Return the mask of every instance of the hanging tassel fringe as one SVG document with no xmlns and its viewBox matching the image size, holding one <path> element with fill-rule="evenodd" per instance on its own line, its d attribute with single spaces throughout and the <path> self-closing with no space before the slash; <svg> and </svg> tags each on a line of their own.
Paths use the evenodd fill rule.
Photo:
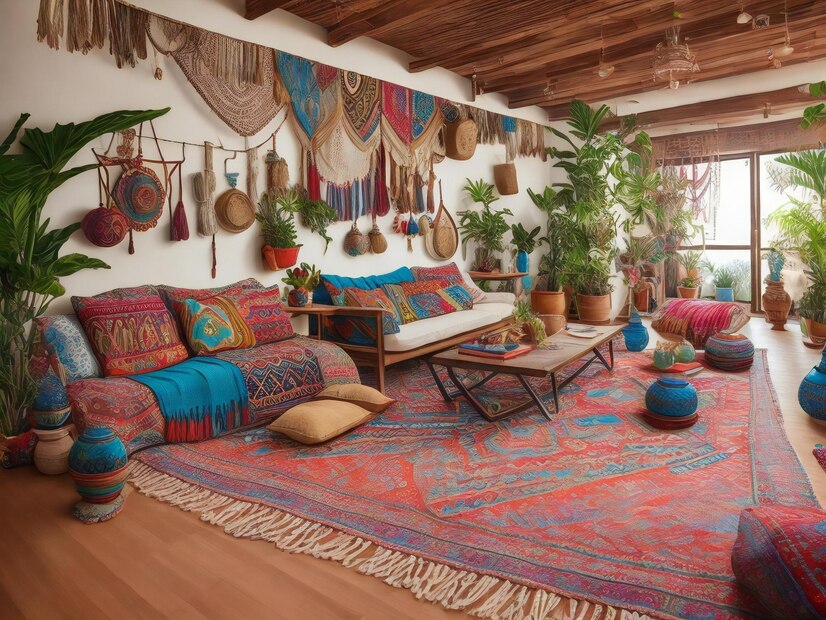
<svg viewBox="0 0 826 620">
<path fill-rule="evenodd" d="M 57 50 L 59 48 L 59 44 L 64 32 L 64 0 L 41 0 L 37 20 L 37 39 L 39 43 L 45 41 L 50 48 Z"/>
<path fill-rule="evenodd" d="M 142 494 L 199 515 L 202 521 L 222 528 L 224 532 L 234 537 L 272 542 L 279 550 L 337 562 L 362 574 L 377 577 L 392 587 L 410 590 L 417 599 L 439 604 L 447 609 L 463 611 L 475 617 L 493 620 L 652 620 L 649 616 L 599 603 L 574 599 L 546 590 L 530 587 L 497 577 L 460 569 L 376 544 L 371 541 L 268 506 L 234 499 L 168 475 L 137 461 L 130 463 L 130 483 Z"/>
<path fill-rule="evenodd" d="M 84 55 L 92 48 L 91 37 L 91 29 L 90 8 L 88 0 L 69 0 L 67 18 L 66 44 L 68 52 L 81 51 Z"/>
</svg>

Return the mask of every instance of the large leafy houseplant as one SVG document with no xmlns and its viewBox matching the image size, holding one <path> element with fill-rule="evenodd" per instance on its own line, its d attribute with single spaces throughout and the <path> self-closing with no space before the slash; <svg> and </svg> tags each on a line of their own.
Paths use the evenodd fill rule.
<svg viewBox="0 0 826 620">
<path fill-rule="evenodd" d="M 494 255 L 504 251 L 504 236 L 510 229 L 504 216 L 513 214 L 508 208 L 498 210 L 492 209 L 491 204 L 499 199 L 493 194 L 494 186 L 481 179 L 474 181 L 466 179 L 467 183 L 464 189 L 475 203 L 483 204 L 481 211 L 467 210 L 458 212 L 460 219 L 459 229 L 461 233 L 463 247 L 467 246 L 468 242 L 473 241 L 476 245 L 477 250 L 476 269 L 483 271 L 491 271 L 494 267 Z"/>
<path fill-rule="evenodd" d="M 580 99 L 571 102 L 568 134 L 551 127 L 552 133 L 566 143 L 566 149 L 549 148 L 548 153 L 559 160 L 554 166 L 566 171 L 567 181 L 553 184 L 557 191 L 557 199 L 565 208 L 577 232 L 571 236 L 564 260 L 563 273 L 567 274 L 578 293 L 589 295 L 605 295 L 611 292 L 612 262 L 617 252 L 615 245 L 619 218 L 612 208 L 618 203 L 627 210 L 633 222 L 642 221 L 647 213 L 658 211 L 651 195 L 656 186 L 657 177 L 640 173 L 644 157 L 650 154 L 651 146 L 650 138 L 643 132 L 636 133 L 631 142 L 634 149 L 629 148 L 627 142 L 633 132 L 633 127 L 625 123 L 618 132 L 600 133 L 600 125 L 610 109 L 604 105 L 594 110 Z"/>
<path fill-rule="evenodd" d="M 22 114 L 0 147 L 0 310 L 3 320 L 0 336 L 0 433 L 11 435 L 22 431 L 26 424 L 25 413 L 34 398 L 36 389 L 28 368 L 34 337 L 31 321 L 45 313 L 52 301 L 66 293 L 59 279 L 85 269 L 108 268 L 104 262 L 78 253 L 60 255 L 60 251 L 71 235 L 81 227 L 79 222 L 60 228 L 50 228 L 50 219 L 42 217 L 44 207 L 51 193 L 67 181 L 82 173 L 97 168 L 95 163 L 65 169 L 70 160 L 91 141 L 105 134 L 123 130 L 166 113 L 168 109 L 137 111 L 120 111 L 103 115 L 84 123 L 57 125 L 50 131 L 27 127 L 20 139 L 20 153 L 8 153 L 30 115 Z"/>
<path fill-rule="evenodd" d="M 540 261 L 535 291 L 558 292 L 565 283 L 563 279 L 564 261 L 567 246 L 572 242 L 574 236 L 582 232 L 568 213 L 557 191 L 551 187 L 546 187 L 540 195 L 529 188 L 527 191 L 534 204 L 546 215 L 546 234 L 538 240 L 541 246 L 548 246 Z"/>
<path fill-rule="evenodd" d="M 810 280 L 809 287 L 797 306 L 801 317 L 822 324 L 826 323 L 826 280 L 823 276 L 826 272 L 826 150 L 818 149 L 785 154 L 778 157 L 775 161 L 788 167 L 785 176 L 786 186 L 798 190 L 798 195 L 787 194 L 788 203 L 770 215 L 767 222 L 776 225 L 779 235 L 775 245 L 784 251 L 796 253 L 808 268 L 806 272 Z"/>
<path fill-rule="evenodd" d="M 256 219 L 259 223 L 265 244 L 262 249 L 262 255 L 267 266 L 273 271 L 293 266 L 296 263 L 300 246 L 297 242 L 297 232 L 295 222 L 295 216 L 300 210 L 302 197 L 296 188 L 292 188 L 287 193 L 276 196 L 265 193 L 260 198 L 256 213 Z"/>
</svg>

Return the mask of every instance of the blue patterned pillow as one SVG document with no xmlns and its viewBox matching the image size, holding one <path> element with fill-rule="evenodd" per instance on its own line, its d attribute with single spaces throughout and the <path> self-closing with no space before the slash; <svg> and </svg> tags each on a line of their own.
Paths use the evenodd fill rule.
<svg viewBox="0 0 826 620">
<path fill-rule="evenodd" d="M 100 367 L 84 331 L 77 318 L 71 315 L 56 315 L 37 318 L 36 323 L 46 345 L 53 352 L 66 371 L 66 378 L 68 382 L 101 376 Z"/>
</svg>

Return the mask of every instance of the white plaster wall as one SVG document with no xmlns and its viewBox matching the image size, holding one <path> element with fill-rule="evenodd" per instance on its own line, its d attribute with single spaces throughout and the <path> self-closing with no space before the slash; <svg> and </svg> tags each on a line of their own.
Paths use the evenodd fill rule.
<svg viewBox="0 0 826 620">
<path fill-rule="evenodd" d="M 82 121 L 112 110 L 172 107 L 171 112 L 154 123 L 161 137 L 201 143 L 205 140 L 239 149 L 245 143 L 211 112 L 172 61 L 166 62 L 164 80 L 155 80 L 148 60 L 134 69 L 117 69 L 110 54 L 96 51 L 86 56 L 51 50 L 35 38 L 37 4 L 36 0 L 3 0 L 0 4 L 0 79 L 3 86 L 0 133 L 4 135 L 22 111 L 33 114 L 28 125 L 49 128 L 56 122 Z M 195 235 L 197 208 L 191 194 L 190 175 L 202 169 L 202 152 L 188 146 L 185 167 L 184 198 L 192 236 L 185 242 L 169 242 L 169 214 L 165 212 L 156 229 L 135 235 L 135 255 L 128 255 L 126 242 L 109 249 L 93 247 L 79 231 L 65 247 L 64 252 L 83 252 L 102 259 L 112 265 L 108 271 L 85 271 L 62 280 L 69 294 L 55 303 L 50 312 L 69 312 L 69 295 L 89 295 L 122 286 L 156 282 L 196 287 L 221 285 L 252 275 L 268 285 L 280 282 L 283 272 L 273 273 L 262 268 L 257 224 L 239 235 L 218 231 L 218 279 L 210 279 L 210 239 Z M 243 0 L 137 0 L 135 4 L 182 21 L 401 84 L 458 101 L 466 101 L 470 88 L 467 81 L 440 68 L 414 75 L 406 72 L 407 55 L 370 40 L 360 39 L 336 49 L 326 46 L 323 30 L 279 10 L 252 23 L 241 17 Z M 300 227 L 300 242 L 304 243 L 300 260 L 317 263 L 323 271 L 359 275 L 388 271 L 403 265 L 435 264 L 424 252 L 422 240 L 416 240 L 413 254 L 407 252 L 405 240 L 391 232 L 392 215 L 380 219 L 380 225 L 391 244 L 386 254 L 351 258 L 340 247 L 350 224 L 338 223 L 330 229 L 334 240 L 325 256 L 321 238 Z M 492 179 L 492 165 L 504 162 L 505 146 L 480 146 L 470 162 L 446 161 L 435 168 L 443 182 L 445 203 L 452 214 L 471 205 L 461 190 L 466 177 Z M 57 226 L 76 221 L 99 203 L 94 171 L 73 179 L 52 195 L 45 212 Z M 524 191 L 529 186 L 540 191 L 551 179 L 551 163 L 534 158 L 519 158 L 516 163 L 521 191 L 517 196 L 504 197 L 495 205 L 507 207 L 529 228 L 544 222 Z M 545 115 L 537 108 L 509 111 L 502 97 L 487 94 L 476 101 L 477 106 L 542 122 Z M 295 181 L 298 153 L 297 142 L 286 124 L 278 136 L 278 152 L 287 158 Z M 229 168 L 242 172 L 239 187 L 244 188 L 245 156 L 240 156 Z M 258 143 L 277 126 L 280 116 L 249 143 Z M 83 150 L 71 165 L 93 162 L 91 151 Z M 179 150 L 168 145 L 165 156 L 179 157 Z M 359 221 L 362 232 L 370 230 L 369 217 Z M 220 171 L 223 155 L 216 150 L 216 172 Z M 456 261 L 469 266 L 471 256 L 465 262 L 457 252 Z M 532 258 L 534 271 L 539 257 L 538 250 Z M 263 189 L 263 166 L 259 178 Z M 149 157 L 153 147 L 145 147 Z"/>
</svg>

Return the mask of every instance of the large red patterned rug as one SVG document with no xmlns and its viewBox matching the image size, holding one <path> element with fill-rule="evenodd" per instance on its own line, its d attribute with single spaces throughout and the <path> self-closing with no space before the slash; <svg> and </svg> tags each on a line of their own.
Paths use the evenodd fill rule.
<svg viewBox="0 0 826 620">
<path fill-rule="evenodd" d="M 700 421 L 690 429 L 673 432 L 654 430 L 641 419 L 644 390 L 654 379 L 647 355 L 620 353 L 614 373 L 593 368 L 563 392 L 561 413 L 551 422 L 531 411 L 497 423 L 486 423 L 465 404 L 443 403 L 425 366 L 413 363 L 391 370 L 389 392 L 400 403 L 352 433 L 321 446 L 306 447 L 261 428 L 195 444 L 158 446 L 134 455 L 133 483 L 146 494 L 195 512 L 234 535 L 273 541 L 279 548 L 335 560 L 414 592 L 417 597 L 487 618 L 632 618 L 638 614 L 667 618 L 748 618 L 762 615 L 757 603 L 736 586 L 729 559 L 742 509 L 764 503 L 817 506 L 812 489 L 786 438 L 763 352 L 759 350 L 750 373 L 729 374 L 707 370 L 691 379 L 700 395 Z M 493 387 L 500 397 L 507 392 L 504 384 Z"/>
</svg>

